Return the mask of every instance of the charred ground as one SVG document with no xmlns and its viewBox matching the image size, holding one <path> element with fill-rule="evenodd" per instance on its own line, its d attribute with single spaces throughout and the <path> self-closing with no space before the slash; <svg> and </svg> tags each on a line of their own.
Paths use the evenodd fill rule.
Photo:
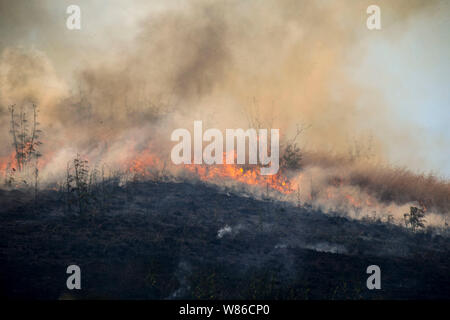
<svg viewBox="0 0 450 320">
<path fill-rule="evenodd" d="M 148 182 L 132 182 L 126 187 L 115 186 L 107 195 L 107 206 L 81 214 L 66 211 L 63 192 L 53 190 L 41 191 L 36 200 L 30 191 L 0 191 L 0 292 L 3 297 L 18 299 L 110 298 L 131 299 L 422 299 L 450 298 L 450 242 L 447 236 L 428 230 L 414 233 L 399 226 L 378 221 L 358 221 L 349 219 L 339 214 L 326 214 L 306 206 L 298 207 L 287 203 L 255 199 L 241 192 L 217 188 L 198 182 Z M 66 290 L 66 267 L 72 264 L 80 265 L 82 272 L 82 290 Z M 382 290 L 368 290 L 366 286 L 366 267 L 374 264 L 379 265 L 382 273 Z"/>
</svg>

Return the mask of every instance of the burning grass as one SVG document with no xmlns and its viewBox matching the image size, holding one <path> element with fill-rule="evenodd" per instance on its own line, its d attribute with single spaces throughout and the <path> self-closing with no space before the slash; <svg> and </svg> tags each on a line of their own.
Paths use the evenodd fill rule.
<svg viewBox="0 0 450 320">
<path fill-rule="evenodd" d="M 225 164 L 221 165 L 188 165 L 174 166 L 169 162 L 161 160 L 163 156 L 149 147 L 138 150 L 135 144 L 130 144 L 128 153 L 120 163 L 111 164 L 111 167 L 118 168 L 114 172 L 119 172 L 123 183 L 140 180 L 167 181 L 181 179 L 197 179 L 207 183 L 238 188 L 244 187 L 256 196 L 292 202 L 301 205 L 309 205 L 330 212 L 336 212 L 356 218 L 370 217 L 387 221 L 393 220 L 399 224 L 403 223 L 403 215 L 408 212 L 410 206 L 419 207 L 434 217 L 428 221 L 432 224 L 446 224 L 450 205 L 450 182 L 432 175 L 416 174 L 404 169 L 387 167 L 366 162 L 311 153 L 306 153 L 300 169 L 294 170 L 282 167 L 276 175 L 266 176 L 260 174 L 260 167 L 256 165 Z M 15 158 L 13 154 L 0 160 L 1 173 L 6 177 L 11 174 Z M 43 160 L 39 170 L 50 162 Z"/>
</svg>

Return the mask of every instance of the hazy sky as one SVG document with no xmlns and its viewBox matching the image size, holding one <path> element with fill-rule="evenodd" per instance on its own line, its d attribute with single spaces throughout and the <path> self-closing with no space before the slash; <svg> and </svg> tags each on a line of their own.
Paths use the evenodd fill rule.
<svg viewBox="0 0 450 320">
<path fill-rule="evenodd" d="M 362 45 L 368 47 L 367 55 L 361 65 L 351 70 L 355 75 L 355 79 L 364 86 L 373 87 L 380 91 L 380 97 L 391 111 L 391 118 L 382 120 L 368 119 L 364 125 L 370 126 L 375 133 L 385 141 L 391 141 L 389 148 L 390 159 L 396 164 L 400 165 L 406 163 L 415 169 L 424 171 L 430 170 L 450 176 L 450 131 L 449 127 L 450 115 L 450 33 L 449 2 L 443 1 L 440 5 L 423 12 L 418 13 L 412 17 L 401 26 L 404 31 L 400 37 L 393 38 L 380 36 L 374 39 L 370 39 Z M 402 136 L 401 132 L 404 127 L 413 128 L 415 134 L 408 137 Z M 398 127 L 398 135 L 391 136 L 393 131 L 384 131 L 382 126 L 391 126 Z M 361 101 L 361 108 L 364 108 L 364 101 Z M 398 143 L 403 140 L 408 141 L 404 144 Z"/>
</svg>

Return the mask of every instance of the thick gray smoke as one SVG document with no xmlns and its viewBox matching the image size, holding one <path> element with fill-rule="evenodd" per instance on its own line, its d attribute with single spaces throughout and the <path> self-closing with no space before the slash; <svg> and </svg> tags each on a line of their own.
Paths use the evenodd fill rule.
<svg viewBox="0 0 450 320">
<path fill-rule="evenodd" d="M 396 170 L 380 166 L 386 161 L 386 146 L 391 143 L 359 129 L 369 115 L 357 108 L 360 97 L 378 95 L 361 87 L 349 76 L 348 69 L 357 65 L 366 53 L 360 44 L 369 37 L 376 37 L 365 28 L 366 8 L 373 1 L 213 1 L 175 1 L 166 3 L 140 1 L 130 2 L 128 9 L 137 16 L 132 23 L 117 21 L 114 17 L 125 18 L 111 8 L 122 6 L 115 1 L 103 3 L 106 7 L 80 2 L 85 23 L 80 34 L 71 33 L 64 28 L 65 1 L 55 4 L 51 1 L 1 1 L 0 5 L 0 89 L 1 157 L 6 158 L 11 154 L 8 105 L 23 106 L 36 102 L 40 109 L 39 120 L 42 129 L 43 179 L 56 179 L 76 153 L 84 154 L 93 163 L 103 162 L 118 166 L 146 154 L 157 154 L 160 162 L 169 161 L 170 132 L 177 127 L 191 128 L 194 120 L 203 120 L 208 127 L 225 128 L 245 128 L 256 122 L 265 127 L 280 128 L 284 142 L 294 135 L 297 123 L 309 127 L 300 137 L 301 146 L 305 149 L 304 171 L 312 176 L 324 196 L 331 179 L 340 176 L 352 194 L 362 192 L 369 194 L 377 201 L 399 201 L 404 205 L 426 197 L 437 198 L 432 204 L 441 214 L 448 211 L 449 182 L 404 173 L 401 178 L 418 186 L 406 189 L 407 195 L 401 194 L 402 183 L 388 185 L 389 197 L 383 191 Z M 390 31 L 385 36 L 395 41 L 406 32 L 406 22 L 419 12 L 431 19 L 437 10 L 448 9 L 442 1 L 377 1 L 383 9 L 383 27 Z M 368 107 L 384 125 L 383 132 L 398 136 L 399 128 L 390 125 L 392 114 L 377 96 Z M 414 139 L 414 128 L 401 127 L 405 145 Z M 104 10 L 105 18 L 95 23 L 94 10 Z M 311 179 L 297 178 L 306 188 L 313 189 Z M 427 182 L 434 188 L 424 188 Z M 141 10 L 132 12 L 133 6 Z M 323 196 L 322 201 L 332 201 Z"/>
</svg>

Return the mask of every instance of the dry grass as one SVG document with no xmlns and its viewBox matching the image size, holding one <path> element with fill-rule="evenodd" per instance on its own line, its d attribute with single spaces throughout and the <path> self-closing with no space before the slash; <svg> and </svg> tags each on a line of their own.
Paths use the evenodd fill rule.
<svg viewBox="0 0 450 320">
<path fill-rule="evenodd" d="M 441 179 L 431 174 L 416 174 L 404 168 L 372 167 L 364 170 L 357 168 L 349 175 L 350 183 L 356 185 L 365 190 L 376 195 L 381 201 L 391 201 L 399 203 L 404 203 L 416 201 L 428 210 L 432 210 L 444 214 L 448 214 L 450 207 L 450 181 Z"/>
<path fill-rule="evenodd" d="M 432 174 L 416 173 L 404 168 L 392 167 L 361 160 L 352 160 L 347 157 L 338 155 L 332 156 L 324 154 L 312 153 L 306 153 L 304 157 L 304 166 L 315 166 L 321 168 L 324 175 L 329 176 L 328 181 L 333 181 L 337 179 L 343 184 L 355 186 L 366 192 L 375 196 L 382 202 L 394 202 L 398 204 L 403 204 L 416 201 L 429 211 L 445 214 L 450 213 L 450 181 Z"/>
</svg>

